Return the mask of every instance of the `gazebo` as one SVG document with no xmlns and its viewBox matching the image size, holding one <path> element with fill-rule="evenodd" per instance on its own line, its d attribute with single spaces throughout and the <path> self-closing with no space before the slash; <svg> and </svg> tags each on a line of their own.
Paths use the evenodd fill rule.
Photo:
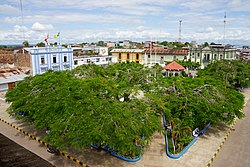
<svg viewBox="0 0 250 167">
<path fill-rule="evenodd" d="M 174 61 L 170 63 L 163 67 L 166 71 L 168 77 L 169 76 L 177 76 L 181 74 L 181 71 L 184 71 L 185 69 L 184 67 L 177 63 L 177 62 Z"/>
</svg>

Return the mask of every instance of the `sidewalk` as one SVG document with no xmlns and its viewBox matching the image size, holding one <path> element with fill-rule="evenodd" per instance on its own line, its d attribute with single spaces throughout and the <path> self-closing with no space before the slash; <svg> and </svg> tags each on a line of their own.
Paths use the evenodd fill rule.
<svg viewBox="0 0 250 167">
<path fill-rule="evenodd" d="M 92 167 L 108 167 L 112 166 L 131 167 L 192 167 L 205 167 L 220 145 L 224 139 L 226 135 L 229 128 L 228 126 L 222 125 L 221 127 L 215 128 L 210 127 L 203 136 L 199 137 L 195 144 L 179 159 L 171 159 L 166 155 L 165 146 L 165 141 L 163 135 L 159 134 L 155 134 L 149 147 L 146 148 L 141 160 L 137 162 L 133 163 L 126 162 L 118 159 L 110 155 L 103 151 L 99 152 L 93 149 L 79 149 L 78 152 L 71 153 L 69 154 Z M 68 160 L 62 156 L 56 157 L 46 152 L 46 148 L 41 146 L 40 144 L 33 140 L 33 141 L 26 137 L 23 137 L 18 131 L 8 125 L 7 124 L 5 128 L 1 128 L 3 123 L 0 126 L 0 132 L 36 154 L 44 159 L 57 166 L 78 166 Z M 0 117 L 11 123 L 17 124 L 20 127 L 25 129 L 32 134 L 37 135 L 42 133 L 37 133 L 31 128 L 26 125 L 19 122 L 12 118 L 5 112 L 9 104 L 5 103 L 0 98 Z M 246 101 L 248 101 L 250 94 L 250 89 L 248 89 L 242 93 L 246 95 Z M 11 129 L 15 131 L 10 134 L 6 133 Z M 15 138 L 19 136 L 19 139 Z"/>
</svg>

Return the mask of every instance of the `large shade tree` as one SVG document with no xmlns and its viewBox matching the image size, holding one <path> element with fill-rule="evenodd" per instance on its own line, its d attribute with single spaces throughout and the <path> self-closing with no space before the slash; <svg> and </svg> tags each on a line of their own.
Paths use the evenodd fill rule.
<svg viewBox="0 0 250 167">
<path fill-rule="evenodd" d="M 203 128 L 207 123 L 230 122 L 236 117 L 242 117 L 243 113 L 239 112 L 243 105 L 243 96 L 231 86 L 225 86 L 225 81 L 219 77 L 212 76 L 212 70 L 208 70 L 208 76 L 205 75 L 206 69 L 201 73 L 199 78 L 169 77 L 163 78 L 161 74 L 162 69 L 158 67 L 149 69 L 140 64 L 132 63 L 118 63 L 106 67 L 91 65 L 83 65 L 71 71 L 65 71 L 57 72 L 49 71 L 44 74 L 26 78 L 15 87 L 7 92 L 6 97 L 7 101 L 12 102 L 9 112 L 15 116 L 33 122 L 36 128 L 41 129 L 46 127 L 50 127 L 51 131 L 45 138 L 49 143 L 61 148 L 83 148 L 92 144 L 102 145 L 103 146 L 108 145 L 119 151 L 119 154 L 130 154 L 138 155 L 140 151 L 136 145 L 136 141 L 140 141 L 142 146 L 146 145 L 150 140 L 154 132 L 162 129 L 161 123 L 162 115 L 165 114 L 168 122 L 173 122 L 175 132 L 173 135 L 177 149 L 183 148 L 191 135 L 190 131 L 196 127 Z M 239 73 L 247 74 L 246 69 L 248 66 L 243 65 L 244 68 L 237 68 Z M 235 76 L 231 72 L 236 73 L 228 69 L 227 76 Z M 25 117 L 21 117 L 17 114 L 23 112 L 27 113 Z M 225 74 L 223 68 L 215 72 Z M 240 83 L 248 82 L 241 78 Z M 235 64 L 241 67 L 241 63 Z M 144 141 L 140 139 L 144 136 Z M 221 66 L 224 66 L 223 61 Z"/>
<path fill-rule="evenodd" d="M 145 145 L 150 139 L 153 133 L 161 128 L 160 121 L 159 112 L 152 107 L 150 98 L 144 97 L 140 98 L 136 98 L 138 90 L 147 93 L 152 82 L 152 78 L 148 74 L 148 69 L 138 64 L 133 63 L 129 64 L 122 63 L 112 66 L 106 67 L 102 67 L 94 65 L 83 66 L 71 71 L 56 72 L 50 71 L 42 75 L 27 78 L 18 84 L 17 87 L 9 91 L 6 95 L 7 100 L 12 102 L 10 113 L 18 117 L 17 113 L 24 112 L 27 116 L 24 118 L 33 122 L 36 128 L 41 129 L 48 127 L 51 129 L 49 134 L 44 138 L 51 144 L 61 148 L 73 147 L 76 148 L 81 148 L 95 144 L 104 146 L 108 145 L 117 150 L 119 154 L 139 154 L 140 150 L 136 145 L 136 141 L 140 141 L 140 145 Z M 144 140 L 140 139 L 144 136 Z"/>
</svg>

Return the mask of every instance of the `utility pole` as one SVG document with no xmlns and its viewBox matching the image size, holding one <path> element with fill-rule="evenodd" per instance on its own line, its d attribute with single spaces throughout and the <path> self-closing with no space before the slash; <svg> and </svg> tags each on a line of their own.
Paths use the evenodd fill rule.
<svg viewBox="0 0 250 167">
<path fill-rule="evenodd" d="M 181 44 L 181 28 L 182 20 L 179 20 L 179 41 Z"/>
</svg>

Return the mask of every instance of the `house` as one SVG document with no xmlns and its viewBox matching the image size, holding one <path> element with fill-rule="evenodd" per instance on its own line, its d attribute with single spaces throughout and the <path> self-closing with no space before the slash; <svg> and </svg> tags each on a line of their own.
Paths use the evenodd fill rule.
<svg viewBox="0 0 250 167">
<path fill-rule="evenodd" d="M 54 46 L 47 45 L 44 47 L 36 47 L 38 46 L 24 48 L 17 51 L 16 50 L 16 54 L 21 54 L 26 55 L 26 57 L 30 59 L 25 62 L 30 65 L 32 71 L 32 75 L 34 76 L 38 74 L 42 74 L 49 70 L 54 70 L 58 71 L 65 70 L 71 70 L 73 67 L 73 52 L 71 46 L 68 46 L 67 48 L 60 46 L 62 45 Z"/>
<path fill-rule="evenodd" d="M 236 53 L 237 49 L 230 46 L 224 46 L 220 44 L 214 44 L 216 45 L 202 46 L 192 47 L 189 49 L 189 53 L 188 58 L 189 59 L 193 62 L 196 62 L 200 64 L 202 69 L 203 68 L 206 67 L 208 64 L 217 60 L 234 60 L 237 58 Z"/>
<path fill-rule="evenodd" d="M 0 92 L 5 92 L 9 89 L 15 87 L 16 83 L 20 81 L 24 80 L 25 77 L 30 76 L 26 74 L 26 71 L 22 70 L 24 69 L 18 68 L 14 67 L 16 68 L 0 68 Z"/>
</svg>

